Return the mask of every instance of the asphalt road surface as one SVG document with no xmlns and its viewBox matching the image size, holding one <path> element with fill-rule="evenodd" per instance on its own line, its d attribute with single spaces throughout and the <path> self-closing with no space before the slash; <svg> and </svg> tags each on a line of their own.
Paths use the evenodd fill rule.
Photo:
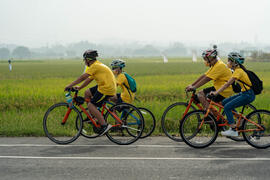
<svg viewBox="0 0 270 180">
<path fill-rule="evenodd" d="M 23 179 L 27 180 L 46 179 L 60 180 L 97 179 L 108 179 L 112 180 L 125 179 L 138 179 L 142 180 L 147 179 L 169 179 L 169 180 L 182 179 L 269 179 L 270 175 L 270 148 L 262 150 L 253 148 L 244 142 L 234 142 L 226 138 L 218 138 L 216 142 L 209 147 L 204 149 L 194 149 L 183 143 L 174 142 L 166 137 L 153 137 L 142 139 L 131 145 L 125 146 L 120 146 L 112 143 L 105 137 L 94 139 L 88 139 L 81 137 L 73 143 L 69 145 L 56 145 L 47 138 L 26 137 L 20 138 L 8 138 L 0 137 L 0 180 L 12 180 Z"/>
</svg>

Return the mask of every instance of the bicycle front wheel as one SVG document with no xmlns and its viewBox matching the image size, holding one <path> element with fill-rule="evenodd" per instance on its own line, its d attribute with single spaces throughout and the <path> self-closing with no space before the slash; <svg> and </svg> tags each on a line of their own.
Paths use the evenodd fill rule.
<svg viewBox="0 0 270 180">
<path fill-rule="evenodd" d="M 247 143 L 256 148 L 262 149 L 270 147 L 270 111 L 264 110 L 256 110 L 248 115 L 247 118 L 249 121 L 245 120 L 243 125 L 243 129 L 246 130 L 242 133 L 244 138 L 247 142 Z M 254 122 L 258 124 L 258 125 L 254 124 Z M 261 126 L 264 129 L 260 129 Z"/>
<path fill-rule="evenodd" d="M 218 134 L 218 130 L 216 122 L 213 116 L 209 114 L 207 117 L 203 117 L 205 116 L 205 111 L 200 110 L 196 110 L 196 111 L 189 112 L 183 119 L 180 124 L 180 134 L 184 142 L 190 146 L 196 148 L 204 148 L 212 144 L 216 139 Z"/>
<path fill-rule="evenodd" d="M 48 109 L 44 116 L 43 121 L 43 128 L 46 135 L 50 140 L 58 144 L 68 144 L 76 140 L 80 135 L 82 128 L 82 117 L 79 111 L 76 107 L 69 109 L 69 107 L 68 103 L 61 103 L 55 104 Z M 63 121 L 65 116 L 67 121 Z M 77 118 L 77 123 L 76 121 Z"/>
<path fill-rule="evenodd" d="M 161 123 L 162 129 L 166 136 L 173 140 L 178 142 L 182 142 L 181 136 L 180 136 L 179 132 L 180 122 L 183 117 L 183 113 L 184 113 L 188 105 L 188 103 L 182 102 L 178 102 L 169 106 L 164 112 L 162 116 Z M 194 106 L 190 106 L 190 108 L 188 112 L 193 111 L 197 110 L 196 109 Z"/>
<path fill-rule="evenodd" d="M 111 141 L 117 144 L 122 145 L 127 145 L 133 143 L 138 140 L 141 136 L 143 132 L 144 128 L 144 120 L 142 115 L 139 109 L 138 109 L 134 106 L 130 104 L 125 103 L 121 103 L 113 106 L 110 108 L 110 112 L 108 111 L 105 115 L 105 121 L 109 124 L 113 125 L 113 126 L 108 132 L 106 135 Z"/>
</svg>

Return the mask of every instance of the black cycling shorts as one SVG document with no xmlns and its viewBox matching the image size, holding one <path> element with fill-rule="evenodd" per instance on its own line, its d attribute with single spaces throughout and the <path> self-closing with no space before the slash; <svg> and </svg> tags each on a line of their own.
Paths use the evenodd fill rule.
<svg viewBox="0 0 270 180">
<path fill-rule="evenodd" d="M 219 94 L 213 98 L 213 101 L 218 103 L 219 102 L 223 101 L 223 100 L 226 98 L 221 95 Z M 216 90 L 213 86 L 208 88 L 203 89 L 203 91 L 205 95 L 205 96 L 211 92 L 212 91 L 216 91 Z"/>
<path fill-rule="evenodd" d="M 91 93 L 93 96 L 93 97 L 90 102 L 96 106 L 99 107 L 101 107 L 106 100 L 110 97 L 113 97 L 111 96 L 105 95 L 101 93 L 97 90 L 98 88 L 98 87 L 97 85 L 89 89 Z"/>
</svg>

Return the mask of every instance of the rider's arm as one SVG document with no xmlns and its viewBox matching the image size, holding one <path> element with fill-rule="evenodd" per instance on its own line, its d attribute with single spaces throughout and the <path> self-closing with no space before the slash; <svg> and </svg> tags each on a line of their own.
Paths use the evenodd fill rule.
<svg viewBox="0 0 270 180">
<path fill-rule="evenodd" d="M 78 84 L 83 81 L 89 77 L 89 74 L 85 73 L 83 74 L 76 80 L 67 86 L 66 88 L 70 88 L 73 87 L 73 86 Z"/>
<path fill-rule="evenodd" d="M 205 75 L 204 74 L 200 81 L 199 81 L 192 87 L 196 89 L 200 87 L 208 82 L 212 80 L 212 79 L 208 77 Z"/>
<path fill-rule="evenodd" d="M 93 79 L 87 78 L 83 83 L 83 84 L 78 87 L 78 90 L 82 89 L 87 86 L 87 85 L 93 81 Z"/>
<path fill-rule="evenodd" d="M 237 79 L 233 77 L 219 89 L 214 93 L 218 94 L 223 91 L 231 85 L 231 84 Z"/>
<path fill-rule="evenodd" d="M 204 73 L 203 75 L 200 76 L 192 85 L 193 86 L 197 84 L 195 83 L 198 83 L 201 79 L 205 77 Z"/>
</svg>

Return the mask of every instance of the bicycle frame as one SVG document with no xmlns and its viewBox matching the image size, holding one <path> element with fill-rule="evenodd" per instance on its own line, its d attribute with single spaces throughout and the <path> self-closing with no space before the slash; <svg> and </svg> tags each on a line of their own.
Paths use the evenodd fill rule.
<svg viewBox="0 0 270 180">
<path fill-rule="evenodd" d="M 238 113 L 234 111 L 232 111 L 233 115 L 237 118 L 236 131 L 241 132 L 258 131 L 264 130 L 264 128 L 260 125 L 255 122 L 248 119 L 240 113 Z M 221 113 L 221 110 L 225 108 L 222 105 L 211 100 L 210 99 L 210 103 L 206 113 L 203 120 L 202 121 L 200 125 L 199 129 L 201 128 L 204 122 L 204 120 L 209 114 L 211 110 L 214 111 L 218 112 L 218 117 L 217 115 L 216 121 L 219 121 L 221 119 L 226 123 L 220 124 L 217 125 L 220 126 L 229 126 L 228 121 Z M 243 119 L 251 123 L 259 128 L 260 129 L 255 129 L 241 130 L 240 126 L 241 124 L 241 119 Z M 216 107 L 220 108 L 219 109 L 219 111 L 218 111 Z"/>
<path fill-rule="evenodd" d="M 203 110 L 203 108 L 199 103 L 195 103 L 194 98 L 195 100 L 195 94 L 196 96 L 195 91 L 194 92 L 193 90 L 192 95 L 189 101 L 188 100 L 188 105 L 183 114 L 181 119 L 185 118 L 184 117 L 188 112 L 190 108 L 192 103 L 193 103 L 199 108 L 197 109 Z M 187 91 L 186 93 L 187 98 L 188 96 Z"/>
<path fill-rule="evenodd" d="M 132 114 L 129 114 L 136 120 L 136 124 L 135 122 L 133 123 L 129 123 L 126 125 L 135 125 L 139 124 L 140 126 L 141 122 L 137 117 Z M 124 109 L 123 111 L 124 111 L 121 115 L 120 119 L 121 119 L 125 116 L 124 112 L 129 112 Z M 106 104 L 114 105 L 114 104 L 108 101 L 104 101 L 106 102 Z"/>
<path fill-rule="evenodd" d="M 101 114 L 104 115 L 104 111 L 107 110 L 116 120 L 119 124 L 113 125 L 111 126 L 113 127 L 117 126 L 121 126 L 122 122 L 120 118 L 113 112 L 107 107 L 106 102 L 104 102 L 102 106 Z M 79 106 L 79 107 L 84 113 L 88 117 L 95 127 L 99 128 L 102 127 L 98 124 L 96 122 L 90 115 L 87 111 L 82 105 L 82 104 L 77 105 Z M 65 124 L 68 118 L 70 113 L 72 110 L 73 109 L 69 107 L 71 106 L 69 106 L 67 111 L 61 123 L 64 124 Z M 73 99 L 72 103 L 76 104 L 77 103 L 75 99 L 77 96 L 78 91 L 76 91 L 74 96 Z M 87 103 L 87 100 L 86 101 Z"/>
</svg>

